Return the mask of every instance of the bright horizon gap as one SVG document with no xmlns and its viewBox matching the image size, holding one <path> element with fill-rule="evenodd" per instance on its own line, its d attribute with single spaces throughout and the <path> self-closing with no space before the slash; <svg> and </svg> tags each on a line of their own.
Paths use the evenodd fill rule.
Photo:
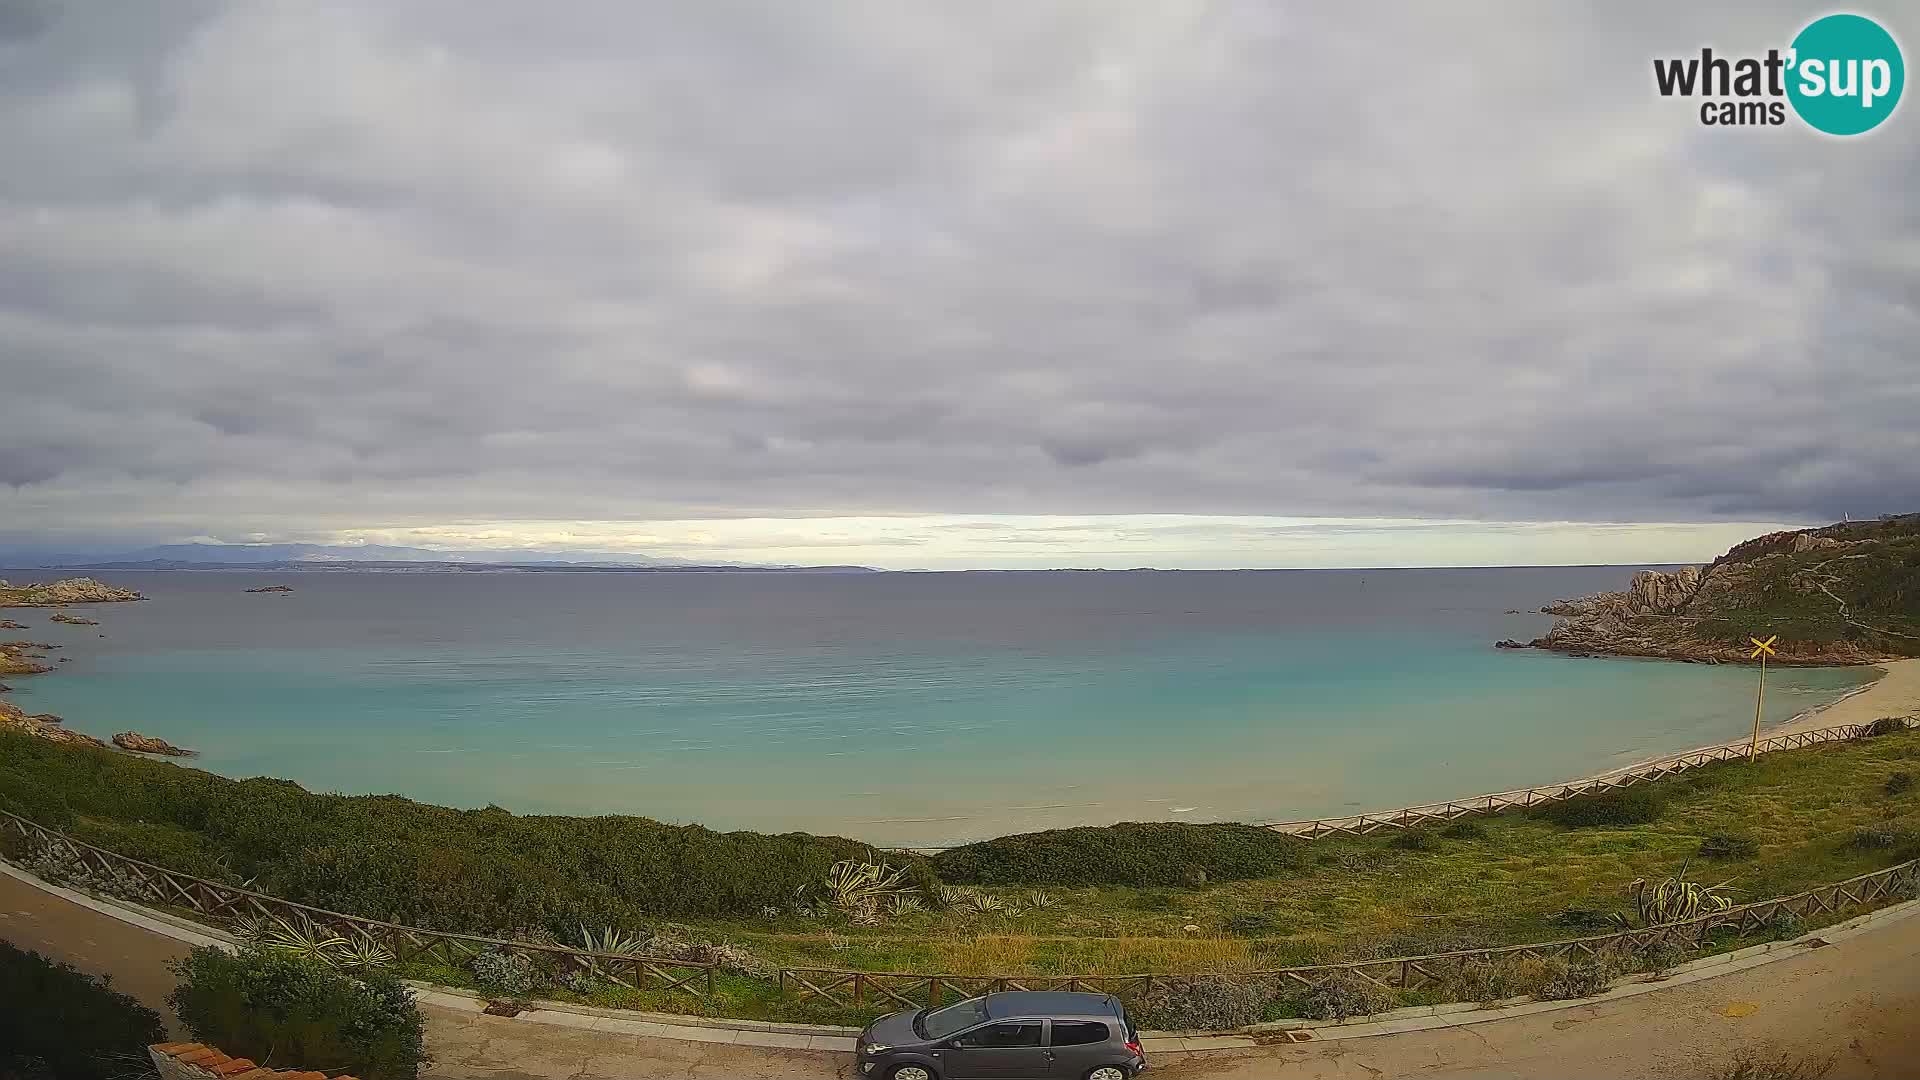
<svg viewBox="0 0 1920 1080">
<path fill-rule="evenodd" d="M 1686 522 L 1595 522 L 1160 514 L 1120 515 L 980 515 L 940 514 L 622 521 L 562 520 L 471 521 L 389 526 L 282 530 L 179 536 L 171 542 L 336 544 L 412 547 L 458 554 L 475 551 L 640 555 L 700 562 L 864 565 L 891 570 L 1095 568 L 1226 569 L 1372 569 L 1431 567 L 1668 564 L 1707 562 L 1733 545 L 1762 533 L 1823 523 L 1770 521 Z"/>
</svg>

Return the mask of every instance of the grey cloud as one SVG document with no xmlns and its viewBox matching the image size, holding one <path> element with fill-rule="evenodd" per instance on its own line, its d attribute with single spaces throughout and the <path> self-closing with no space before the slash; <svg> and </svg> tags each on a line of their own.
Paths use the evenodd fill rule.
<svg viewBox="0 0 1920 1080">
<path fill-rule="evenodd" d="M 1909 196 L 1920 152 L 1912 105 L 1866 140 L 1831 142 L 1797 129 L 1714 131 L 1651 91 L 1650 57 L 1783 42 L 1805 15 L 1783 4 L 1707 13 L 1639 3 L 1576 11 L 1515 4 L 1471 25 L 1437 9 L 1000 5 L 575 4 L 549 13 L 507 4 L 44 5 L 0 6 L 0 367 L 0 513 L 61 526 L 80 510 L 115 525 L 273 511 L 288 528 L 493 517 L 618 518 L 885 513 L 1216 513 L 1598 520 L 1815 519 L 1920 506 L 1920 212 Z"/>
</svg>

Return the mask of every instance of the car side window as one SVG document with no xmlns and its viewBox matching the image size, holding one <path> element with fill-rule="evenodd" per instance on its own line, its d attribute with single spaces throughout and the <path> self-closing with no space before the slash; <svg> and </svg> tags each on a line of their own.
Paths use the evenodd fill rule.
<svg viewBox="0 0 1920 1080">
<path fill-rule="evenodd" d="M 1054 1020 L 1052 1027 L 1051 1042 L 1053 1046 L 1085 1045 L 1105 1042 L 1110 1036 L 1110 1031 L 1106 1024 L 1097 1022 L 1066 1020 Z"/>
<path fill-rule="evenodd" d="M 1042 1023 L 1038 1021 L 1014 1021 L 994 1024 L 966 1033 L 955 1040 L 956 1045 L 967 1048 L 1006 1048 L 1039 1047 L 1042 1043 Z"/>
</svg>

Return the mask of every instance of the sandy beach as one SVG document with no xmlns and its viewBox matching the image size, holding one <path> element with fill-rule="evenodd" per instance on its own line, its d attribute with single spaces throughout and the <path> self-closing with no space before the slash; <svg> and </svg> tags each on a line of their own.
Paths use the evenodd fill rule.
<svg viewBox="0 0 1920 1080">
<path fill-rule="evenodd" d="M 1807 712 L 1763 733 L 1767 735 L 1778 735 L 1848 724 L 1864 724 L 1886 716 L 1920 715 L 1920 659 L 1907 659 L 1873 665 L 1885 672 L 1883 676 L 1860 691 L 1827 706 Z"/>
</svg>

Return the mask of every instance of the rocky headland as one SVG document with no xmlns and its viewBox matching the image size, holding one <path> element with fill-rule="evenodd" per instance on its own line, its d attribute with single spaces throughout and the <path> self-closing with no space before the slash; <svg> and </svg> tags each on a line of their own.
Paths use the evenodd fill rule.
<svg viewBox="0 0 1920 1080">
<path fill-rule="evenodd" d="M 1770 663 L 1808 665 L 1860 664 L 1920 656 L 1920 514 L 1770 534 L 1741 543 L 1706 566 L 1667 571 L 1643 570 L 1632 575 L 1626 590 L 1555 601 L 1539 610 L 1565 617 L 1545 635 L 1526 643 L 1509 640 L 1496 643 L 1505 648 L 1534 647 L 1578 655 L 1625 655 L 1710 663 L 1749 662 L 1750 637 L 1779 636 Z"/>
<path fill-rule="evenodd" d="M 70 578 L 47 583 L 12 584 L 0 578 L 0 607 L 58 607 L 70 604 L 137 601 L 145 598 L 136 591 L 117 588 L 91 578 Z"/>
</svg>

